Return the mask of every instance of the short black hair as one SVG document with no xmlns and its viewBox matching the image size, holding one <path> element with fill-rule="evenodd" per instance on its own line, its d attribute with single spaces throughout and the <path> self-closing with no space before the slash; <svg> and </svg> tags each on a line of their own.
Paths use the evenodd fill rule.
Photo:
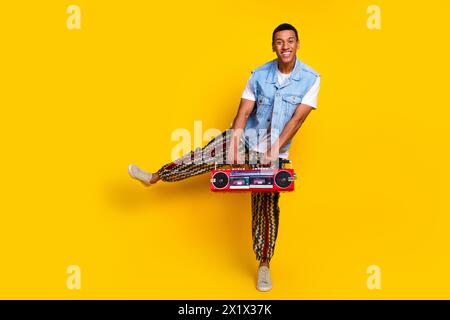
<svg viewBox="0 0 450 320">
<path fill-rule="evenodd" d="M 277 27 L 274 30 L 272 36 L 272 45 L 274 42 L 274 37 L 277 32 L 285 30 L 290 30 L 294 31 L 297 41 L 299 40 L 298 35 L 298 33 L 295 27 L 290 24 L 286 23 L 282 23 L 284 24 L 281 24 Z"/>
</svg>

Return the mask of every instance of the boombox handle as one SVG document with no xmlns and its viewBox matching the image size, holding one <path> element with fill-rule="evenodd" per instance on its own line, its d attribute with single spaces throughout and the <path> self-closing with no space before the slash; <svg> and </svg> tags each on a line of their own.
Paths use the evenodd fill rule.
<svg viewBox="0 0 450 320">
<path fill-rule="evenodd" d="M 278 162 L 278 165 L 279 169 L 283 169 L 284 168 L 284 164 L 292 164 L 292 161 L 287 159 L 280 158 Z M 214 165 L 214 170 L 217 170 L 217 163 L 215 160 Z M 233 167 L 233 165 L 230 166 Z"/>
</svg>

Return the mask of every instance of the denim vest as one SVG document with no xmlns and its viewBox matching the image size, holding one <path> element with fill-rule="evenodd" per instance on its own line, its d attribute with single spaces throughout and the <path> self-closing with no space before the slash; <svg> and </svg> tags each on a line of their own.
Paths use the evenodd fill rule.
<svg viewBox="0 0 450 320">
<path fill-rule="evenodd" d="M 287 123 L 293 115 L 297 106 L 301 103 L 303 98 L 315 82 L 320 75 L 297 58 L 294 68 L 289 76 L 282 85 L 279 85 L 277 79 L 277 59 L 271 61 L 252 71 L 251 83 L 256 99 L 256 104 L 247 121 L 244 131 L 244 138 L 251 149 L 263 152 L 266 150 L 266 144 L 270 142 L 271 146 L 276 141 Z M 280 150 L 280 157 L 286 157 L 291 144 L 291 139 Z"/>
</svg>

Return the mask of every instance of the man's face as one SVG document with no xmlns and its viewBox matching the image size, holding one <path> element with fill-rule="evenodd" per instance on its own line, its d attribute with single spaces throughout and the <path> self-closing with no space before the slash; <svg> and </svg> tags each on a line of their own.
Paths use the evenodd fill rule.
<svg viewBox="0 0 450 320">
<path fill-rule="evenodd" d="M 300 44 L 298 40 L 295 35 L 295 32 L 292 30 L 283 30 L 275 33 L 274 37 L 274 41 L 272 45 L 272 49 L 277 54 L 278 60 L 284 63 L 289 63 L 296 60 L 296 51 L 300 48 Z"/>
</svg>

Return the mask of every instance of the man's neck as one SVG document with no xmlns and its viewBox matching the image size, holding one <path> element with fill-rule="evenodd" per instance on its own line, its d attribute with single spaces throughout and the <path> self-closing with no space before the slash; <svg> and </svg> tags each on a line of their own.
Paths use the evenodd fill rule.
<svg viewBox="0 0 450 320">
<path fill-rule="evenodd" d="M 287 74 L 291 73 L 295 66 L 296 60 L 295 58 L 292 62 L 285 64 L 278 60 L 278 65 L 277 63 L 278 69 L 281 73 Z"/>
</svg>

